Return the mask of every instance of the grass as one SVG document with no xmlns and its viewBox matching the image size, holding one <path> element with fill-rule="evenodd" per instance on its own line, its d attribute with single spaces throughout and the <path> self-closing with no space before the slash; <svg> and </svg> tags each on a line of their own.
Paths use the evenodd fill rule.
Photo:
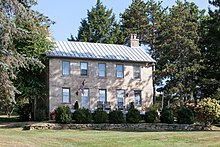
<svg viewBox="0 0 220 147">
<path fill-rule="evenodd" d="M 184 146 L 196 147 L 199 146 L 220 146 L 220 131 L 204 131 L 182 132 L 133 132 L 111 131 L 107 131 L 85 130 L 43 130 L 27 131 L 23 131 L 22 128 L 13 128 L 11 129 L 0 129 L 0 146 L 61 146 L 74 146 L 81 147 L 79 146 L 88 147 L 86 146 L 93 147 L 104 147 L 102 146 L 109 147 L 133 147 L 138 146 L 136 147 L 146 146 L 151 147 Z"/>
</svg>

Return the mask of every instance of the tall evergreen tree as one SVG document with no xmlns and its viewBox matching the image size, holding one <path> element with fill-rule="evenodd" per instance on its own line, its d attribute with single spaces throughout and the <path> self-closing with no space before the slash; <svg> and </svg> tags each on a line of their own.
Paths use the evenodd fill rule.
<svg viewBox="0 0 220 147">
<path fill-rule="evenodd" d="M 15 102 L 15 95 L 18 91 L 14 85 L 13 80 L 17 78 L 17 73 L 22 67 L 27 69 L 33 66 L 43 67 L 44 66 L 36 56 L 30 56 L 29 51 L 30 49 L 34 50 L 34 52 L 39 54 L 43 52 L 44 48 L 49 48 L 47 47 L 53 44 L 49 41 L 45 41 L 43 45 L 42 43 L 40 48 L 37 40 L 32 44 L 32 48 L 29 48 L 26 45 L 22 46 L 18 43 L 16 43 L 20 40 L 29 40 L 30 37 L 32 40 L 41 38 L 43 40 L 45 40 L 47 35 L 48 35 L 46 31 L 48 26 L 50 26 L 51 22 L 48 18 L 37 12 L 31 9 L 31 6 L 36 5 L 36 1 L 32 0 L 0 0 L 0 100 L 1 106 L 5 105 L 7 106 Z"/>
<path fill-rule="evenodd" d="M 67 40 L 72 41 L 76 41 L 74 40 L 85 42 L 90 42 L 107 43 L 120 44 L 124 43 L 123 38 L 119 36 L 121 36 L 120 26 L 118 24 L 115 19 L 115 15 L 113 14 L 112 13 L 112 9 L 108 9 L 104 6 L 100 0 L 97 0 L 95 7 L 91 7 L 93 8 L 89 11 L 89 9 L 87 13 L 87 18 L 86 18 L 81 21 L 81 25 L 78 32 L 78 36 L 75 38 L 72 36 Z"/>
<path fill-rule="evenodd" d="M 202 34 L 201 44 L 202 46 L 202 54 L 204 58 L 204 68 L 202 69 L 200 77 L 201 83 L 200 88 L 201 86 L 201 91 L 204 97 L 208 97 L 216 93 L 218 88 L 220 88 L 220 1 L 216 0 L 213 0 L 208 2 L 217 8 L 213 10 L 210 9 L 207 18 L 202 20 L 202 29 L 203 27 Z"/>
<path fill-rule="evenodd" d="M 198 21 L 200 17 L 200 12 L 197 7 L 194 3 L 190 3 L 185 1 L 184 3 L 179 0 L 176 3 L 176 5 L 169 9 L 167 15 L 161 24 L 159 37 L 158 38 L 159 42 L 157 42 L 157 46 L 155 50 L 155 56 L 157 61 L 157 75 L 161 82 L 166 81 L 166 85 L 162 89 L 163 92 L 168 94 L 171 96 L 176 96 L 185 101 L 188 98 L 193 98 L 196 86 L 196 76 L 201 67 L 200 66 L 200 49 L 198 46 L 199 37 L 198 30 L 199 25 Z"/>
</svg>

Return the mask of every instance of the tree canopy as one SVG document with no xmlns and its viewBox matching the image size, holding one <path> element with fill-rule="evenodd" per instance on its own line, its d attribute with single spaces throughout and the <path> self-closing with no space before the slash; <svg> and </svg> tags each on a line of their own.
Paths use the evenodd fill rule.
<svg viewBox="0 0 220 147">
<path fill-rule="evenodd" d="M 15 94 L 20 92 L 16 88 L 13 82 L 17 77 L 17 75 L 20 69 L 29 69 L 35 66 L 40 67 L 44 67 L 44 65 L 39 58 L 43 54 L 50 48 L 51 48 L 52 44 L 46 37 L 48 37 L 48 28 L 53 22 L 48 18 L 38 12 L 31 9 L 31 5 L 32 6 L 37 4 L 35 0 L 0 0 L 0 102 L 5 105 L 9 105 L 15 102 Z"/>
<path fill-rule="evenodd" d="M 81 22 L 81 26 L 79 27 L 78 36 L 74 38 L 73 36 L 67 40 L 71 41 L 78 40 L 76 41 L 89 42 L 108 43 L 112 43 L 119 44 L 123 43 L 122 37 L 120 37 L 121 33 L 119 25 L 116 21 L 115 19 L 115 15 L 112 13 L 112 9 L 108 9 L 104 6 L 100 0 L 97 0 L 96 6 L 91 8 L 93 9 L 87 11 L 87 18 L 83 19 Z"/>
</svg>

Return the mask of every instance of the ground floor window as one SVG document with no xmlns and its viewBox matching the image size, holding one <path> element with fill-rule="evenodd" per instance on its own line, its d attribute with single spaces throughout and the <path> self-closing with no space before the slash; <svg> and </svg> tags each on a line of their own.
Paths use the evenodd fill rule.
<svg viewBox="0 0 220 147">
<path fill-rule="evenodd" d="M 99 101 L 103 102 L 103 104 L 106 100 L 107 102 L 107 96 L 106 89 L 99 89 Z"/>
<path fill-rule="evenodd" d="M 62 103 L 70 103 L 70 88 L 62 88 Z"/>
<path fill-rule="evenodd" d="M 139 90 L 135 90 L 134 93 L 134 104 L 137 105 L 141 105 L 142 103 L 141 91 Z"/>
</svg>

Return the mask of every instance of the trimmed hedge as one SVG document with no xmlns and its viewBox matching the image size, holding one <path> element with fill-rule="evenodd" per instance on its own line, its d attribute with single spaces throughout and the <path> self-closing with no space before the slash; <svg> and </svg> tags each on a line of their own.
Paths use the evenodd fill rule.
<svg viewBox="0 0 220 147">
<path fill-rule="evenodd" d="M 193 124 L 194 120 L 194 114 L 193 112 L 190 108 L 182 107 L 176 110 L 178 111 L 176 111 L 177 117 L 177 123 L 182 124 Z"/>
<path fill-rule="evenodd" d="M 161 113 L 160 119 L 161 123 L 166 123 L 170 124 L 174 123 L 174 111 L 173 110 L 168 108 L 164 108 Z"/>
<path fill-rule="evenodd" d="M 129 123 L 138 123 L 140 121 L 141 117 L 140 116 L 140 112 L 136 109 L 130 109 L 127 114 L 126 118 L 126 122 Z"/>
<path fill-rule="evenodd" d="M 144 119 L 146 123 L 154 123 L 156 120 L 158 116 L 158 113 L 154 110 L 150 110 L 146 112 L 145 111 Z"/>
<path fill-rule="evenodd" d="M 126 122 L 125 121 L 125 119 L 124 119 L 122 111 L 118 110 L 112 110 L 114 111 L 110 111 L 109 116 L 109 123 L 118 124 Z"/>
<path fill-rule="evenodd" d="M 108 115 L 106 111 L 100 110 L 96 110 L 94 114 L 94 123 L 107 123 L 108 121 Z"/>
<path fill-rule="evenodd" d="M 92 121 L 92 115 L 89 111 L 89 110 L 84 108 L 80 108 L 73 113 L 73 117 L 75 121 L 75 123 L 84 124 L 93 122 Z"/>
</svg>

